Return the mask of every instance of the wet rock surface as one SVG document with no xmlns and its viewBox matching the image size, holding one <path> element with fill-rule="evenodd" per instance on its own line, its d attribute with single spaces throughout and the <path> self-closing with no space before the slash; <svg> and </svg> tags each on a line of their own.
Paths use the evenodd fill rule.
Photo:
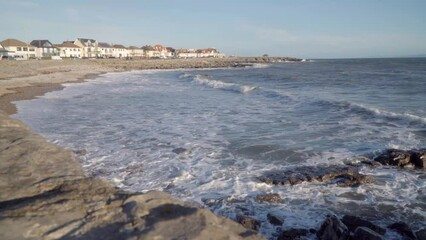
<svg viewBox="0 0 426 240">
<path fill-rule="evenodd" d="M 273 193 L 269 193 L 271 194 L 261 194 L 256 196 L 256 201 L 258 202 L 262 202 L 277 203 L 282 202 L 282 199 L 279 194 Z"/>
<path fill-rule="evenodd" d="M 385 229 L 359 217 L 356 216 L 346 215 L 340 220 L 348 227 L 349 231 L 354 232 L 359 227 L 366 227 L 380 234 L 380 235 L 384 235 L 386 231 Z"/>
<path fill-rule="evenodd" d="M 33 133 L 22 123 L 0 114 L 0 239 L 157 239 L 262 239 L 256 232 L 248 230 L 239 224 L 226 218 L 217 216 L 208 210 L 199 208 L 186 204 L 166 193 L 157 191 L 152 191 L 144 194 L 125 192 L 98 178 L 87 177 L 82 170 L 79 161 L 75 159 L 73 153 L 48 142 L 41 137 Z"/>
<path fill-rule="evenodd" d="M 383 236 L 376 232 L 366 227 L 357 227 L 354 232 L 352 239 L 361 240 L 382 240 L 384 239 Z"/>
<path fill-rule="evenodd" d="M 407 224 L 403 222 L 396 222 L 396 223 L 389 225 L 388 228 L 393 230 L 397 232 L 406 239 L 415 240 L 417 239 L 417 236 Z"/>
<path fill-rule="evenodd" d="M 247 229 L 257 231 L 259 230 L 261 224 L 260 221 L 257 220 L 251 217 L 243 215 L 237 215 L 235 220 Z"/>
<path fill-rule="evenodd" d="M 375 158 L 374 160 L 381 163 L 381 164 L 386 165 L 396 166 L 404 168 L 415 168 L 426 169 L 426 149 L 414 150 L 406 150 L 388 149 Z"/>
<path fill-rule="evenodd" d="M 350 237 L 350 233 L 348 229 L 345 224 L 344 224 L 335 216 L 328 216 L 322 224 L 316 235 L 320 240 L 346 240 Z"/>
<path fill-rule="evenodd" d="M 266 173 L 262 176 L 258 177 L 259 181 L 269 184 L 278 185 L 292 185 L 299 184 L 303 182 L 310 182 L 314 181 L 325 182 L 333 182 L 343 187 L 348 186 L 357 186 L 364 183 L 369 183 L 373 182 L 373 178 L 370 176 L 366 176 L 359 173 L 358 168 L 349 166 L 302 166 L 300 167 L 295 167 L 291 169 L 271 171 Z"/>
<path fill-rule="evenodd" d="M 180 148 L 176 148 L 171 151 L 174 153 L 180 155 L 187 155 L 191 154 L 191 151 L 185 148 L 179 147 Z"/>
<path fill-rule="evenodd" d="M 278 237 L 277 240 L 295 240 L 302 239 L 302 237 L 307 236 L 310 232 L 310 231 L 306 229 L 292 228 L 282 232 Z"/>
<path fill-rule="evenodd" d="M 285 222 L 275 215 L 271 213 L 268 213 L 267 216 L 268 222 L 272 224 L 272 225 L 279 226 L 280 226 Z"/>
</svg>

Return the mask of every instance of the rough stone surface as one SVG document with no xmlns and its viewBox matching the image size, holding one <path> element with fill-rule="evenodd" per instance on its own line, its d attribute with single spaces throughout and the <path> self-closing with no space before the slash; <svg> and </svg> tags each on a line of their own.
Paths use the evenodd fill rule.
<svg viewBox="0 0 426 240">
<path fill-rule="evenodd" d="M 248 230 L 237 223 L 223 217 L 217 216 L 208 210 L 190 206 L 164 192 L 152 191 L 145 194 L 124 192 L 114 187 L 104 180 L 85 176 L 79 162 L 74 158 L 72 153 L 46 141 L 41 137 L 33 133 L 22 123 L 0 114 L 0 239 L 159 239 L 261 239 L 256 232 Z"/>
<path fill-rule="evenodd" d="M 347 227 L 351 232 L 355 232 L 355 230 L 359 227 L 366 227 L 380 234 L 380 235 L 384 235 L 386 232 L 386 230 L 368 221 L 356 216 L 346 215 L 340 220 L 347 226 Z"/>
<path fill-rule="evenodd" d="M 414 150 L 406 150 L 388 149 L 375 158 L 374 160 L 381 163 L 381 164 L 386 165 L 396 166 L 404 168 L 417 168 L 426 169 L 426 149 Z"/>
<path fill-rule="evenodd" d="M 265 173 L 264 175 L 258 178 L 262 182 L 269 184 L 278 185 L 292 185 L 299 184 L 303 182 L 310 182 L 314 181 L 325 182 L 334 182 L 341 186 L 357 186 L 362 183 L 369 183 L 373 181 L 372 177 L 359 174 L 357 167 L 343 166 L 301 166 L 290 169 L 278 171 L 273 171 Z"/>
<path fill-rule="evenodd" d="M 269 213 L 267 214 L 267 218 L 270 224 L 271 223 L 272 225 L 281 226 L 283 224 L 283 220 L 282 220 L 278 217 L 273 214 Z"/>
<path fill-rule="evenodd" d="M 328 216 L 322 224 L 320 228 L 316 234 L 319 240 L 345 240 L 349 238 L 350 234 L 350 233 L 347 227 L 335 216 Z"/>
<path fill-rule="evenodd" d="M 396 222 L 396 223 L 389 225 L 388 228 L 393 230 L 397 232 L 406 239 L 415 240 L 417 240 L 417 238 L 413 231 L 412 230 L 406 223 L 402 222 Z"/>
<path fill-rule="evenodd" d="M 275 193 L 271 193 L 269 194 L 261 194 L 256 196 L 256 201 L 259 202 L 264 202 L 277 203 L 282 202 L 282 200 L 279 194 Z"/>
<path fill-rule="evenodd" d="M 259 230 L 261 224 L 260 221 L 257 220 L 251 217 L 243 215 L 237 215 L 236 218 L 237 222 L 239 223 L 247 229 L 257 231 Z"/>
<path fill-rule="evenodd" d="M 180 148 L 176 148 L 172 150 L 172 152 L 180 155 L 187 155 L 191 154 L 191 151 L 185 148 L 179 147 Z"/>
<path fill-rule="evenodd" d="M 367 227 L 357 227 L 355 231 L 354 232 L 353 239 L 360 240 L 383 240 L 383 236 Z"/>
<path fill-rule="evenodd" d="M 309 230 L 305 229 L 301 229 L 291 228 L 292 229 L 285 230 L 278 236 L 277 240 L 297 240 L 302 239 L 300 238 L 306 236 L 309 234 Z"/>
<path fill-rule="evenodd" d="M 426 228 L 424 228 L 416 232 L 416 235 L 418 240 L 422 240 L 426 239 Z"/>
</svg>

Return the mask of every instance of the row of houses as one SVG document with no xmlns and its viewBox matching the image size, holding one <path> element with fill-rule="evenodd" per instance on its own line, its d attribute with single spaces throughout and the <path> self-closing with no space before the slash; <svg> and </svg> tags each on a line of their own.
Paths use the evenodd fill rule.
<svg viewBox="0 0 426 240">
<path fill-rule="evenodd" d="M 65 41 L 61 44 L 53 44 L 48 40 L 34 40 L 28 43 L 15 39 L 7 39 L 0 42 L 0 59 L 11 58 L 18 60 L 39 59 L 83 58 L 169 58 L 215 58 L 224 57 L 224 55 L 214 48 L 198 49 L 175 49 L 171 47 L 165 47 L 160 44 L 154 46 L 146 45 L 142 47 L 131 46 L 127 47 L 119 44 L 109 44 L 105 42 L 99 42 L 93 39 L 78 38 L 74 41 Z"/>
</svg>

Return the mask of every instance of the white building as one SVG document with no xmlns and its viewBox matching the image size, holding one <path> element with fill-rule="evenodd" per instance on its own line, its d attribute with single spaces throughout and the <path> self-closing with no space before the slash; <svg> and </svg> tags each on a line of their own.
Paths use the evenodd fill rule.
<svg viewBox="0 0 426 240">
<path fill-rule="evenodd" d="M 179 58 L 197 58 L 198 56 L 198 55 L 195 49 L 178 49 L 176 52 L 176 56 Z"/>
<path fill-rule="evenodd" d="M 82 50 L 81 58 L 94 58 L 98 57 L 99 53 L 98 48 L 98 43 L 97 41 L 93 39 L 77 38 L 74 42 L 75 45 L 79 46 Z"/>
<path fill-rule="evenodd" d="M 59 49 L 56 48 L 50 41 L 46 40 L 34 40 L 29 44 L 36 47 L 36 58 L 40 59 L 45 58 L 47 58 L 51 59 L 52 57 L 59 56 Z"/>
<path fill-rule="evenodd" d="M 62 58 L 81 58 L 82 56 L 82 51 L 81 47 L 78 46 L 73 43 L 73 42 L 70 41 L 66 41 L 61 44 L 54 45 L 58 50 L 59 48 L 59 56 Z"/>
<path fill-rule="evenodd" d="M 13 57 L 14 59 L 19 60 L 27 60 L 32 58 L 36 58 L 36 48 L 33 46 L 27 43 L 14 39 L 7 39 L 0 42 L 0 43 L 7 52 L 7 56 Z"/>
<path fill-rule="evenodd" d="M 131 46 L 127 48 L 127 53 L 128 51 L 129 57 L 130 57 L 134 59 L 140 59 L 145 57 L 144 50 L 141 48 L 139 48 L 135 46 Z"/>
<path fill-rule="evenodd" d="M 118 44 L 116 44 L 112 46 L 113 48 L 113 53 L 115 58 L 125 58 L 129 57 L 129 54 L 125 46 Z"/>
<path fill-rule="evenodd" d="M 115 57 L 114 50 L 114 48 L 109 44 L 105 42 L 99 42 L 98 45 L 98 49 L 99 53 L 98 56 L 102 58 L 111 58 Z"/>
</svg>

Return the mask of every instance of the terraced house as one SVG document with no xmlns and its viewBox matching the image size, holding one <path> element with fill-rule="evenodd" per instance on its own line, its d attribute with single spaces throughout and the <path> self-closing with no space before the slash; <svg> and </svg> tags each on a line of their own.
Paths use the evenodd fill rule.
<svg viewBox="0 0 426 240">
<path fill-rule="evenodd" d="M 54 46 L 49 40 L 34 40 L 29 44 L 36 47 L 36 58 L 41 59 L 52 59 L 56 57 L 60 58 L 59 57 L 59 49 Z"/>
<path fill-rule="evenodd" d="M 113 47 L 109 44 L 105 42 L 98 42 L 98 50 L 99 52 L 98 57 L 103 58 L 110 58 L 114 57 L 114 54 Z"/>
<path fill-rule="evenodd" d="M 22 41 L 20 41 L 16 39 L 7 39 L 0 42 L 6 52 L 5 55 L 6 55 L 13 58 L 17 60 L 27 60 L 32 58 L 36 58 L 36 47 Z"/>
<path fill-rule="evenodd" d="M 98 43 L 96 40 L 92 39 L 81 38 L 77 38 L 74 42 L 74 44 L 80 47 L 82 51 L 81 56 L 81 58 L 95 58 L 99 56 Z"/>
<path fill-rule="evenodd" d="M 58 50 L 59 48 L 59 54 L 61 58 L 81 58 L 82 52 L 81 47 L 80 47 L 76 45 L 71 41 L 65 41 L 61 44 L 58 44 L 54 45 Z"/>
</svg>

